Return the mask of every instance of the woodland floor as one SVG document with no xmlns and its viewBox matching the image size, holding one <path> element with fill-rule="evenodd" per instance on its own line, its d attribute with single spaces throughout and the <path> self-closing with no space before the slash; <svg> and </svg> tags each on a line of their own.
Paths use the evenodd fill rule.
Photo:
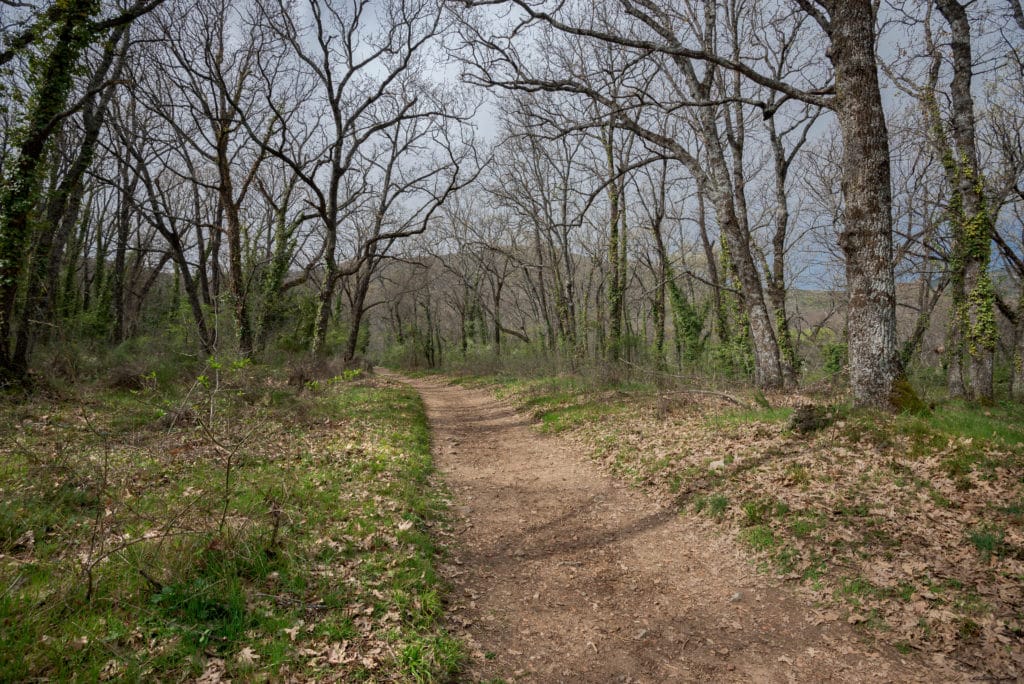
<svg viewBox="0 0 1024 684">
<path fill-rule="evenodd" d="M 698 518 L 680 516 L 678 508 L 662 503 L 606 473 L 583 449 L 557 437 L 539 434 L 530 420 L 494 398 L 491 393 L 452 385 L 435 378 L 406 379 L 423 396 L 431 426 L 435 461 L 453 495 L 451 554 L 440 570 L 453 587 L 448 610 L 449 629 L 466 640 L 470 653 L 464 673 L 465 680 L 534 682 L 797 681 L 971 681 L 978 676 L 945 660 L 917 652 L 902 654 L 841 621 L 822 620 L 809 600 L 755 569 L 738 545 L 726 536 L 709 533 Z"/>
</svg>

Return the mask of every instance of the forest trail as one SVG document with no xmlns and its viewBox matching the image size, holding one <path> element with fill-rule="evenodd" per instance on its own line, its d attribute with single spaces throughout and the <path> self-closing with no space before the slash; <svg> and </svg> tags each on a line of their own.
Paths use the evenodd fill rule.
<svg viewBox="0 0 1024 684">
<path fill-rule="evenodd" d="M 410 379 L 381 370 L 381 375 L 408 383 L 422 394 L 432 429 L 435 460 L 453 496 L 453 537 L 443 570 L 453 589 L 448 610 L 449 629 L 467 640 L 472 651 L 462 681 L 569 682 L 769 682 L 956 681 L 968 678 L 914 654 L 903 656 L 886 646 L 869 644 L 843 622 L 823 621 L 806 601 L 758 573 L 725 535 L 708 536 L 699 526 L 608 475 L 587 457 L 556 437 L 538 434 L 529 421 L 485 392 L 449 385 L 438 379 Z"/>
</svg>

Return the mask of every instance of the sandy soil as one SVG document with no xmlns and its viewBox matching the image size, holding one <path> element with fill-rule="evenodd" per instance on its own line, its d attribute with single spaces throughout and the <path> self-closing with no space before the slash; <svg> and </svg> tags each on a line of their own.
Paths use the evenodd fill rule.
<svg viewBox="0 0 1024 684">
<path fill-rule="evenodd" d="M 970 681 L 970 676 L 943 663 L 871 643 L 845 623 L 822 620 L 804 599 L 755 571 L 732 540 L 709 531 L 705 524 L 658 505 L 644 494 L 607 475 L 582 452 L 555 437 L 541 435 L 521 416 L 486 392 L 449 385 L 438 379 L 409 379 L 424 399 L 432 428 L 435 459 L 453 495 L 455 539 L 445 540 L 452 552 L 442 568 L 454 589 L 448 609 L 451 630 L 468 640 L 472 654 L 462 681 L 571 682 L 757 682 Z"/>
</svg>

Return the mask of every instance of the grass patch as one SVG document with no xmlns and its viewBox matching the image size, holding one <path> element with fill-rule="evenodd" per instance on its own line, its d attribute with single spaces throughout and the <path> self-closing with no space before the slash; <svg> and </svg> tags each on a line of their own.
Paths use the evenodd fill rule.
<svg viewBox="0 0 1024 684">
<path fill-rule="evenodd" d="M 997 510 L 1006 515 L 1016 524 L 1024 524 L 1024 497 L 1020 497 L 1005 505 L 997 506 Z"/>
<path fill-rule="evenodd" d="M 354 375 L 294 387 L 272 370 L 226 365 L 203 369 L 199 382 L 127 390 L 90 388 L 57 403 L 40 400 L 5 406 L 0 473 L 0 599 L 0 680 L 182 680 L 207 675 L 240 680 L 339 677 L 347 681 L 379 679 L 425 682 L 450 678 L 463 658 L 461 645 L 442 630 L 443 588 L 435 570 L 434 528 L 443 524 L 444 497 L 433 485 L 427 419 L 414 391 L 378 384 Z"/>
<path fill-rule="evenodd" d="M 969 530 L 968 539 L 985 561 L 989 561 L 993 555 L 1002 555 L 1006 547 L 1005 540 L 1005 530 L 997 526 L 989 525 L 985 525 Z"/>
<path fill-rule="evenodd" d="M 600 402 L 589 402 L 586 403 L 555 408 L 540 413 L 540 428 L 542 432 L 551 433 L 559 433 L 588 422 L 598 420 L 609 415 L 617 410 L 617 406 Z"/>
<path fill-rule="evenodd" d="M 707 503 L 706 507 L 707 513 L 710 517 L 717 519 L 723 518 L 729 506 L 729 500 L 725 495 L 719 494 L 714 494 L 707 498 Z"/>
<path fill-rule="evenodd" d="M 797 539 L 806 539 L 812 536 L 823 524 L 821 517 L 815 514 L 806 512 L 803 512 L 788 524 L 789 532 Z"/>
<path fill-rule="evenodd" d="M 859 606 L 867 598 L 879 596 L 881 592 L 876 586 L 866 579 L 859 577 L 852 578 L 840 578 L 837 595 L 852 605 Z"/>
<path fill-rule="evenodd" d="M 409 680 L 419 683 L 426 683 L 450 678 L 457 673 L 464 658 L 464 650 L 461 642 L 445 634 L 438 634 L 416 639 L 404 646 L 399 656 L 399 661 Z"/>
<path fill-rule="evenodd" d="M 775 535 L 771 528 L 765 525 L 758 525 L 741 530 L 741 539 L 755 551 L 765 551 L 775 547 L 778 543 Z"/>
<path fill-rule="evenodd" d="M 912 424 L 917 421 L 923 422 L 933 431 L 946 435 L 982 441 L 990 441 L 1019 451 L 1024 445 L 1024 405 L 1014 402 L 1004 402 L 991 406 L 983 407 L 960 401 L 949 401 L 937 407 L 927 415 L 922 417 L 904 417 L 903 423 Z"/>
<path fill-rule="evenodd" d="M 541 432 L 556 434 L 596 421 L 624 410 L 623 399 L 630 392 L 644 393 L 652 390 L 650 386 L 639 383 L 606 383 L 597 378 L 591 378 L 570 374 L 523 378 L 505 374 L 472 376 L 456 376 L 451 382 L 471 387 L 483 387 L 493 390 L 498 397 L 510 400 L 521 410 L 528 411 L 539 421 Z"/>
<path fill-rule="evenodd" d="M 778 571 L 782 574 L 789 574 L 795 571 L 800 563 L 801 557 L 800 553 L 797 549 L 787 546 L 783 546 L 776 554 L 774 560 Z"/>
<path fill-rule="evenodd" d="M 808 487 L 812 480 L 810 472 L 806 465 L 801 463 L 792 463 L 787 466 L 785 471 L 787 476 L 792 483 L 803 488 Z"/>
</svg>

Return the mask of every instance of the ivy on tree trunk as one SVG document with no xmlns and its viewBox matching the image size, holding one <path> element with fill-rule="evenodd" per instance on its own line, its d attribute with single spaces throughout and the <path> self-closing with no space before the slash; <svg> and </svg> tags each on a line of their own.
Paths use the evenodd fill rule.
<svg viewBox="0 0 1024 684">
<path fill-rule="evenodd" d="M 93 36 L 92 18 L 100 8 L 99 0 L 61 0 L 52 13 L 52 27 L 43 34 L 41 52 L 32 74 L 29 86 L 31 93 L 23 123 L 16 135 L 17 157 L 0 187 L 0 376 L 4 381 L 21 380 L 28 370 L 26 359 L 18 359 L 11 346 L 13 339 L 13 322 L 22 274 L 27 265 L 25 256 L 32 237 L 34 213 L 38 203 L 43 180 L 47 144 L 60 121 L 73 86 L 75 67 L 82 52 Z"/>
</svg>

